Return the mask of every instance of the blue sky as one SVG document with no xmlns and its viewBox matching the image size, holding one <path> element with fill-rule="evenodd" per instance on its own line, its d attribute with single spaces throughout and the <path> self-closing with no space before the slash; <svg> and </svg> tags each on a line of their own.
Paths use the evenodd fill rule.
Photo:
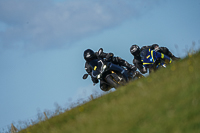
<svg viewBox="0 0 200 133">
<path fill-rule="evenodd" d="M 112 52 L 116 55 L 132 63 L 133 56 L 130 54 L 129 49 L 132 44 L 137 44 L 141 46 L 157 43 L 161 46 L 166 46 L 177 56 L 184 57 L 195 42 L 194 50 L 200 48 L 200 0 L 194 0 L 125 0 L 83 0 L 10 0 L 0 0 L 0 102 L 0 128 L 4 128 L 13 122 L 24 121 L 32 118 L 36 116 L 39 110 L 55 110 L 55 102 L 62 107 L 67 107 L 78 99 L 86 98 L 91 94 L 96 92 L 100 93 L 99 84 L 93 87 L 91 79 L 83 80 L 82 76 L 85 72 L 84 66 L 83 53 L 85 49 L 90 48 L 96 51 L 101 47 L 107 52 Z"/>
</svg>

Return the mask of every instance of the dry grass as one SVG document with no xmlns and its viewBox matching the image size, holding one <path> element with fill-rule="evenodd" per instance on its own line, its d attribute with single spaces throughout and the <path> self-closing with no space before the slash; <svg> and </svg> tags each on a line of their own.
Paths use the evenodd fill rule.
<svg viewBox="0 0 200 133">
<path fill-rule="evenodd" d="M 144 132 L 163 133 L 176 132 L 187 133 L 189 132 L 196 133 L 200 132 L 200 82 L 200 72 L 199 68 L 200 64 L 199 60 L 200 58 L 200 51 L 197 54 L 191 55 L 182 60 L 174 63 L 165 69 L 162 69 L 152 74 L 146 78 L 140 79 L 120 88 L 116 91 L 95 99 L 91 101 L 67 111 L 46 121 L 40 122 L 24 130 L 20 131 L 20 133 L 62 133 L 66 132 L 75 133 L 94 133 L 110 132 L 108 133 L 117 132 L 124 132 L 129 133 L 135 132 L 140 133 Z"/>
</svg>

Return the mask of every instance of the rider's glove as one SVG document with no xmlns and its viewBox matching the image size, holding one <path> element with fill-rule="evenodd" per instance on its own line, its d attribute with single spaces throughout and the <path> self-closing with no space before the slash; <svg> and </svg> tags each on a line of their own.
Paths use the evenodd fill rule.
<svg viewBox="0 0 200 133">
<path fill-rule="evenodd" d="M 106 57 L 105 61 L 108 61 L 113 58 L 114 54 L 112 53 L 108 53 Z"/>
</svg>

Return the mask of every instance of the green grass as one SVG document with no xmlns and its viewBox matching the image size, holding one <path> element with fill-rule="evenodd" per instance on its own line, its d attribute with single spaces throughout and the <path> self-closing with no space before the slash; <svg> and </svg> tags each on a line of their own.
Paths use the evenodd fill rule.
<svg viewBox="0 0 200 133">
<path fill-rule="evenodd" d="M 166 69 L 161 69 L 145 78 L 134 81 L 125 86 L 122 87 L 115 91 L 93 100 L 87 103 L 74 108 L 50 119 L 29 127 L 19 132 L 22 133 L 105 133 L 170 133 L 200 133 L 200 61 L 200 51 L 198 53 L 179 61 L 175 62 L 167 67 Z"/>
</svg>

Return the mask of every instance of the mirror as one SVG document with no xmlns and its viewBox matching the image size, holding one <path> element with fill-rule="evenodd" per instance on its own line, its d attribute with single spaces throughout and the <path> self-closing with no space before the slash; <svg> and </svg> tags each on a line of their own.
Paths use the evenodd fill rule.
<svg viewBox="0 0 200 133">
<path fill-rule="evenodd" d="M 103 49 L 101 47 L 98 51 L 98 56 L 99 56 L 103 53 Z"/>
<path fill-rule="evenodd" d="M 89 74 L 84 74 L 83 77 L 83 79 L 87 79 L 88 75 Z"/>
</svg>

